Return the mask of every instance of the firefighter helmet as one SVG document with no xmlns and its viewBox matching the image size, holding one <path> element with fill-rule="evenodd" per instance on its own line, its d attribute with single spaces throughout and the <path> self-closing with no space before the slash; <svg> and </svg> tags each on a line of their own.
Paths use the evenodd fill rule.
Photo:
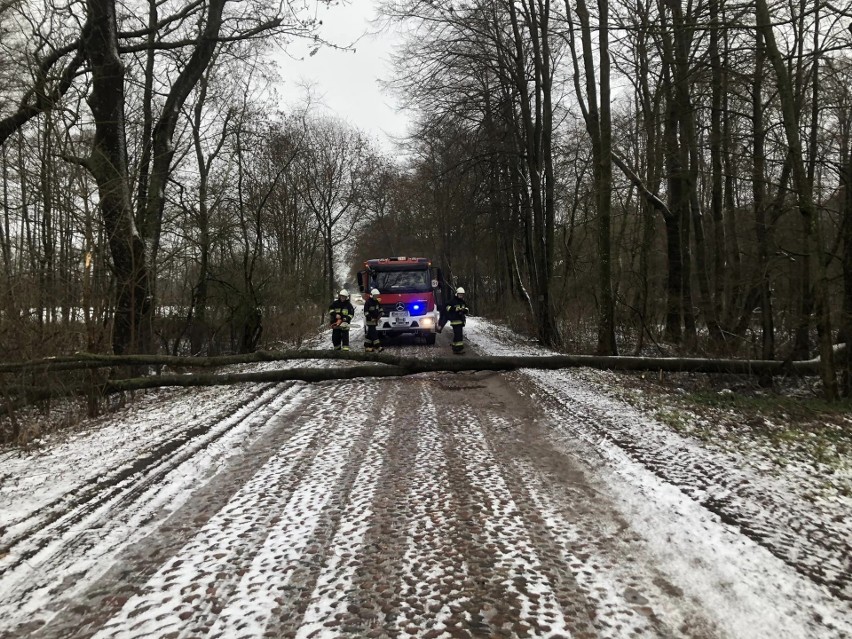
<svg viewBox="0 0 852 639">
<path fill-rule="evenodd" d="M 380 291 L 378 289 L 374 288 L 370 291 L 371 296 L 378 296 L 380 295 Z"/>
<path fill-rule="evenodd" d="M 341 297 L 348 298 L 350 297 L 349 292 L 345 289 L 341 289 L 338 295 Z"/>
<path fill-rule="evenodd" d="M 456 294 L 458 295 L 462 295 L 465 294 L 465 290 L 461 287 L 458 287 L 456 290 Z"/>
</svg>

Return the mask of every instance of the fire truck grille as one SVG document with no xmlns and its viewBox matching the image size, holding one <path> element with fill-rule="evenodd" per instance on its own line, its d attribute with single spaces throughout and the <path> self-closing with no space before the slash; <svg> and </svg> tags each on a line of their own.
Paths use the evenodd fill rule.
<svg viewBox="0 0 852 639">
<path fill-rule="evenodd" d="M 383 316 L 390 317 L 392 312 L 397 312 L 403 310 L 407 311 L 412 315 L 423 315 L 427 313 L 428 304 L 425 300 L 404 303 L 400 307 L 400 303 L 382 304 Z M 412 308 L 416 305 L 420 307 L 418 309 Z"/>
</svg>

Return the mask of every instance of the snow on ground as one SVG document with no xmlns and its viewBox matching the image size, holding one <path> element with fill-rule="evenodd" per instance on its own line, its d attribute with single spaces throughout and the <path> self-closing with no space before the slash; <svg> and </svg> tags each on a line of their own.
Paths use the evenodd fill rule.
<svg viewBox="0 0 852 639">
<path fill-rule="evenodd" d="M 582 372 L 525 370 L 519 374 L 527 382 L 525 391 L 551 415 L 553 432 L 562 435 L 564 445 L 573 447 L 584 441 L 584 455 L 602 462 L 597 472 L 608 478 L 600 487 L 619 504 L 626 519 L 652 545 L 660 561 L 659 568 L 671 574 L 672 581 L 689 589 L 685 594 L 709 609 L 725 608 L 727 631 L 734 637 L 811 636 L 814 618 L 838 636 L 852 636 L 852 553 L 852 501 L 849 478 L 831 477 L 838 487 L 814 499 L 814 487 L 826 481 L 816 468 L 802 465 L 784 476 L 765 472 L 771 461 L 723 449 L 680 435 L 608 394 L 605 388 L 587 382 Z M 485 355 L 552 355 L 552 351 L 527 343 L 507 329 L 471 317 L 465 332 L 469 342 Z M 604 577 L 604 573 L 596 572 L 591 577 Z"/>
<path fill-rule="evenodd" d="M 492 636 L 567 637 L 852 637 L 851 502 L 841 476 L 829 491 L 813 468 L 801 466 L 781 477 L 762 456 L 724 448 L 678 434 L 614 397 L 587 372 L 526 370 L 490 378 L 467 374 L 420 375 L 405 379 L 252 385 L 146 393 L 129 406 L 73 434 L 46 440 L 35 450 L 0 453 L 0 639 L 16 628 L 40 637 L 282 636 L 293 637 Z M 550 354 L 484 319 L 471 318 L 466 331 L 469 342 L 482 354 Z M 446 334 L 436 347 L 398 347 L 401 354 L 424 357 L 449 352 Z M 251 369 L 335 365 L 335 361 L 260 364 Z M 362 328 L 356 321 L 351 332 L 352 350 L 361 350 Z M 310 346 L 329 348 L 327 333 Z"/>
<path fill-rule="evenodd" d="M 386 404 L 379 415 L 378 423 L 363 464 L 352 487 L 339 528 L 332 541 L 329 560 L 323 568 L 312 591 L 305 615 L 297 634 L 297 639 L 305 639 L 321 633 L 327 621 L 344 614 L 348 603 L 345 595 L 355 589 L 355 577 L 358 567 L 355 559 L 357 551 L 363 544 L 373 512 L 372 508 L 380 473 L 381 461 L 387 450 L 388 428 L 388 419 L 392 414 L 392 408 Z"/>
<path fill-rule="evenodd" d="M 120 412 L 121 421 L 117 421 L 114 415 L 104 415 L 84 430 L 56 440 L 54 445 L 36 447 L 26 453 L 13 449 L 0 454 L 0 518 L 9 532 L 14 533 L 17 522 L 48 506 L 57 499 L 67 498 L 69 487 L 86 486 L 110 481 L 112 476 L 121 475 L 136 461 L 159 451 L 162 443 L 196 427 L 213 416 L 232 438 L 245 437 L 252 424 L 246 420 L 257 402 L 265 397 L 256 390 L 243 386 L 223 392 L 220 388 L 195 389 L 174 394 L 160 392 L 146 395 Z M 236 445 L 233 441 L 220 441 L 208 446 L 208 461 L 218 453 L 227 453 L 228 447 Z M 277 395 L 281 392 L 266 385 L 265 393 Z"/>
<path fill-rule="evenodd" d="M 69 597 L 96 581 L 120 550 L 150 534 L 150 526 L 182 506 L 195 488 L 228 464 L 229 459 L 263 437 L 281 413 L 296 411 L 310 396 L 302 382 L 289 383 L 167 390 L 143 393 L 123 408 L 102 416 L 76 432 L 49 437 L 28 451 L 12 449 L 0 453 L 0 593 L 0 618 L 10 624 L 27 620 L 34 611 L 48 612 L 57 587 L 72 580 Z M 306 361 L 278 363 L 282 366 L 306 366 Z"/>
<path fill-rule="evenodd" d="M 296 571 L 292 568 L 307 551 L 328 501 L 345 467 L 344 462 L 352 442 L 365 426 L 363 420 L 349 418 L 340 420 L 339 402 L 332 396 L 321 403 L 314 403 L 310 418 L 304 420 L 295 436 L 270 459 L 234 497 L 177 555 L 178 559 L 164 566 L 103 630 L 96 635 L 96 639 L 129 636 L 126 629 L 131 628 L 133 635 L 158 637 L 178 629 L 186 633 L 210 633 L 215 636 L 262 635 L 276 606 L 277 593 L 287 589 Z M 183 595 L 189 590 L 199 592 L 215 591 L 216 595 L 202 599 L 203 605 Z M 204 627 L 210 609 L 222 602 L 213 627 Z M 299 464 L 307 464 L 297 485 L 288 486 Z M 328 436 L 329 424 L 339 426 L 333 438 Z M 240 558 L 254 557 L 240 567 Z"/>
<path fill-rule="evenodd" d="M 484 508 L 492 514 L 483 523 L 484 542 L 486 546 L 494 548 L 494 568 L 504 574 L 506 592 L 517 599 L 521 618 L 542 619 L 550 632 L 569 635 L 570 631 L 560 611 L 552 585 L 542 569 L 541 560 L 530 538 L 527 524 L 518 507 L 499 464 L 493 457 L 489 443 L 481 430 L 476 427 L 477 419 L 460 406 L 452 417 L 455 424 L 466 425 L 457 429 L 458 444 L 463 447 L 470 462 L 466 468 L 468 481 L 480 491 Z M 532 630 L 530 636 L 544 636 Z"/>
<path fill-rule="evenodd" d="M 260 436 L 279 411 L 301 401 L 297 385 L 268 385 L 262 390 L 235 389 L 218 397 L 203 392 L 202 398 L 181 397 L 177 402 L 153 408 L 134 424 L 132 413 L 127 422 L 105 425 L 102 442 L 97 431 L 89 431 L 62 443 L 58 456 L 49 449 L 35 456 L 18 458 L 13 466 L 27 476 L 44 475 L 45 498 L 31 492 L 27 482 L 7 482 L 2 491 L 5 529 L 0 537 L 0 547 L 19 541 L 2 559 L 0 586 L 5 601 L 0 604 L 0 616 L 8 623 L 25 620 L 32 612 L 50 607 L 54 588 L 72 575 L 78 591 L 97 578 L 120 548 L 149 534 L 148 523 L 183 505 L 198 484 L 227 462 L 229 456 L 252 439 Z M 153 431 L 152 437 L 127 437 L 122 434 L 148 427 Z M 88 499 L 94 490 L 99 493 L 94 504 Z M 20 594 L 25 604 L 9 595 Z M 197 400 L 208 409 L 199 410 Z M 129 482 L 135 485 L 128 496 Z"/>
</svg>

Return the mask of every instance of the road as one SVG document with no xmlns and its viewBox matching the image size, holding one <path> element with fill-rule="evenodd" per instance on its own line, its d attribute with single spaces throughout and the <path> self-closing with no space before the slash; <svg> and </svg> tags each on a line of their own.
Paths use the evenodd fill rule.
<svg viewBox="0 0 852 639">
<path fill-rule="evenodd" d="M 811 574 L 738 525 L 666 478 L 666 473 L 623 459 L 600 445 L 595 414 L 559 398 L 534 376 L 521 373 L 423 374 L 403 379 L 267 385 L 239 390 L 181 392 L 171 414 L 161 404 L 132 418 L 161 428 L 157 437 L 136 446 L 112 444 L 97 477 L 60 475 L 63 490 L 10 522 L 2 538 L 8 549 L 0 564 L 0 637 L 450 637 L 843 637 L 850 625 L 845 583 Z M 429 346 L 405 346 L 405 353 L 429 357 Z M 108 455 L 130 449 L 120 463 Z M 83 456 L 79 442 L 70 453 Z"/>
</svg>

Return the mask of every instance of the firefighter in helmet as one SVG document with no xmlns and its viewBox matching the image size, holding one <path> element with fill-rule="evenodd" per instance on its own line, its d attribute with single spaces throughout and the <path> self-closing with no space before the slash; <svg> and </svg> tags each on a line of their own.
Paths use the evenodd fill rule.
<svg viewBox="0 0 852 639">
<path fill-rule="evenodd" d="M 355 310 L 349 299 L 349 292 L 345 289 L 341 289 L 336 300 L 333 301 L 329 307 L 329 312 L 330 324 L 332 331 L 332 339 L 334 350 L 338 350 L 349 351 L 349 335 L 350 323 L 354 315 Z"/>
<path fill-rule="evenodd" d="M 382 307 L 380 297 L 380 291 L 374 288 L 365 294 L 364 313 L 365 317 L 366 331 L 364 346 L 365 352 L 381 352 L 383 349 L 379 339 L 377 327 L 382 315 Z"/>
<path fill-rule="evenodd" d="M 464 299 L 465 292 L 462 287 L 458 287 L 455 292 L 455 297 L 443 305 L 441 316 L 439 323 L 439 332 L 448 322 L 452 326 L 453 332 L 452 351 L 456 354 L 462 354 L 464 350 L 463 328 L 466 322 L 466 315 L 470 312 Z"/>
</svg>

